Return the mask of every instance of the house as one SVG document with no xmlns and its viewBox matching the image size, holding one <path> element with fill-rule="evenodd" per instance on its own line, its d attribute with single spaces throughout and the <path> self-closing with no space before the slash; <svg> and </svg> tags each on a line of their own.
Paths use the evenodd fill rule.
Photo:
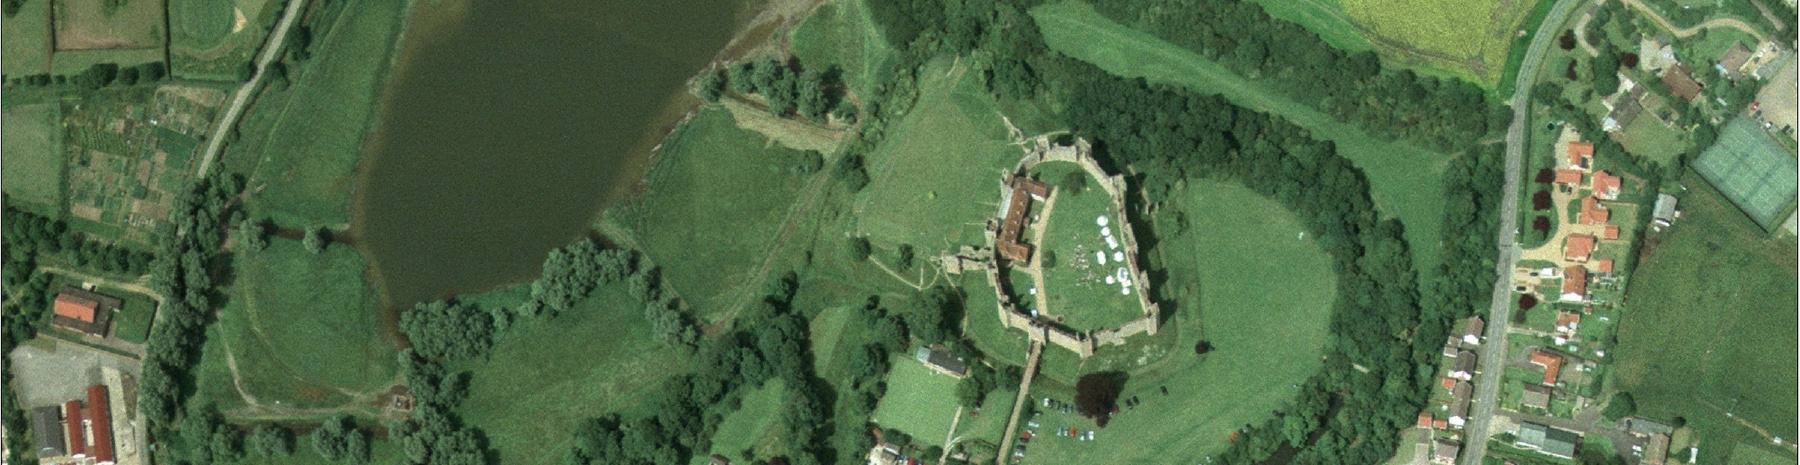
<svg viewBox="0 0 1800 465">
<path fill-rule="evenodd" d="M 1618 226 L 1609 224 L 1604 227 L 1602 231 L 1602 239 L 1609 240 L 1618 240 L 1620 236 L 1620 230 Z"/>
<path fill-rule="evenodd" d="M 1591 196 L 1583 199 L 1577 223 L 1583 225 L 1602 225 L 1606 224 L 1610 217 L 1610 213 L 1604 205 L 1600 204 L 1597 198 Z"/>
<path fill-rule="evenodd" d="M 1571 266 L 1565 270 L 1565 275 L 1562 285 L 1561 301 L 1570 302 L 1582 302 L 1586 300 L 1587 273 L 1584 267 L 1578 266 Z"/>
<path fill-rule="evenodd" d="M 1468 419 L 1468 410 L 1471 398 L 1472 390 L 1470 383 L 1466 382 L 1458 382 L 1452 390 L 1453 399 L 1451 405 L 1451 412 L 1448 422 L 1450 426 L 1459 429 L 1463 428 Z"/>
<path fill-rule="evenodd" d="M 1723 75 L 1734 81 L 1740 80 L 1743 76 L 1741 69 L 1752 57 L 1751 51 L 1740 42 L 1735 42 L 1731 48 L 1727 50 L 1715 64 L 1715 68 Z"/>
<path fill-rule="evenodd" d="M 1568 169 L 1587 171 L 1591 166 L 1594 153 L 1594 145 L 1589 142 L 1570 142 L 1568 146 Z"/>
<path fill-rule="evenodd" d="M 1433 427 L 1435 429 L 1447 429 L 1449 426 L 1448 420 L 1444 418 L 1438 418 L 1434 420 Z"/>
<path fill-rule="evenodd" d="M 1564 361 L 1561 355 L 1538 348 L 1532 351 L 1529 359 L 1531 364 L 1544 368 L 1544 376 L 1541 383 L 1548 386 L 1554 386 Z"/>
<path fill-rule="evenodd" d="M 1573 333 L 1577 331 L 1579 323 L 1581 319 L 1581 313 L 1565 311 L 1560 311 L 1555 321 L 1555 328 L 1557 332 L 1568 333 Z"/>
<path fill-rule="evenodd" d="M 1453 441 L 1442 439 L 1435 441 L 1432 462 L 1440 464 L 1451 464 L 1455 462 L 1460 450 L 1460 445 Z"/>
<path fill-rule="evenodd" d="M 1632 123 L 1643 112 L 1642 100 L 1647 93 L 1647 87 L 1638 85 L 1634 85 L 1629 89 L 1621 92 L 1612 100 L 1613 104 L 1609 106 L 1610 111 L 1603 121 L 1603 130 L 1610 132 L 1621 131 Z M 1621 73 L 1621 81 L 1629 80 Z"/>
<path fill-rule="evenodd" d="M 1673 52 L 1670 42 L 1647 37 L 1640 40 L 1638 56 L 1640 56 L 1639 68 L 1653 73 L 1658 72 L 1673 65 L 1679 64 Z"/>
<path fill-rule="evenodd" d="M 1455 359 L 1453 367 L 1449 374 L 1450 377 L 1466 381 L 1471 380 L 1476 366 L 1477 357 L 1473 352 L 1467 351 L 1460 351 Z"/>
<path fill-rule="evenodd" d="M 709 459 L 709 465 L 731 465 L 731 463 L 726 457 L 716 454 L 712 454 Z"/>
<path fill-rule="evenodd" d="M 1674 427 L 1667 425 L 1637 417 L 1629 417 L 1624 420 L 1626 428 L 1631 434 L 1644 437 L 1652 436 L 1658 434 L 1673 434 Z"/>
<path fill-rule="evenodd" d="M 39 457 L 55 457 L 65 455 L 67 451 L 62 426 L 62 410 L 58 407 L 53 405 L 35 408 L 32 412 L 33 445 Z"/>
<path fill-rule="evenodd" d="M 1455 357 L 1461 349 L 1460 339 L 1455 336 L 1448 336 L 1446 344 L 1443 351 L 1443 356 L 1448 357 Z"/>
<path fill-rule="evenodd" d="M 1651 436 L 1649 443 L 1645 448 L 1640 463 L 1644 465 L 1664 465 L 1668 453 L 1668 449 L 1670 441 L 1670 437 L 1664 433 Z"/>
<path fill-rule="evenodd" d="M 1482 334 L 1485 327 L 1483 320 L 1478 316 L 1473 316 L 1465 320 L 1464 330 L 1462 334 L 1462 341 L 1467 344 L 1472 345 L 1479 345 Z"/>
<path fill-rule="evenodd" d="M 1596 261 L 1595 271 L 1602 274 L 1611 273 L 1614 271 L 1614 259 L 1600 259 Z"/>
<path fill-rule="evenodd" d="M 1581 436 L 1575 432 L 1536 423 L 1526 422 L 1520 426 L 1515 445 L 1519 447 L 1533 450 L 1548 455 L 1565 459 L 1573 459 Z"/>
<path fill-rule="evenodd" d="M 967 374 L 967 367 L 965 363 L 941 347 L 920 347 L 915 352 L 915 357 L 926 366 L 936 371 L 959 379 Z"/>
<path fill-rule="evenodd" d="M 66 286 L 59 291 L 53 306 L 54 317 L 52 321 L 55 325 L 99 337 L 106 337 L 112 313 L 121 307 L 121 300 L 72 286 Z"/>
<path fill-rule="evenodd" d="M 1530 407 L 1542 410 L 1547 410 L 1554 390 L 1547 386 L 1532 384 L 1524 384 L 1521 399 L 1521 405 L 1525 407 Z"/>
<path fill-rule="evenodd" d="M 1416 427 L 1424 429 L 1430 429 L 1435 420 L 1435 416 L 1428 412 L 1420 412 L 1417 418 Z"/>
<path fill-rule="evenodd" d="M 1033 198 L 1040 201 L 1047 199 L 1050 190 L 1049 185 L 1027 177 L 1014 175 L 1008 177 L 1007 182 L 1011 189 L 1007 202 L 1007 209 L 996 242 L 996 248 L 1002 257 L 1021 262 L 1030 262 L 1032 250 L 1030 246 L 1019 242 L 1020 235 L 1027 224 L 1027 215 Z"/>
<path fill-rule="evenodd" d="M 1604 200 L 1614 200 L 1619 196 L 1621 185 L 1621 178 L 1603 170 L 1594 173 L 1591 186 L 1593 195 Z"/>
<path fill-rule="evenodd" d="M 1670 88 L 1673 95 L 1691 103 L 1696 99 L 1703 87 L 1703 86 L 1691 77 L 1692 69 L 1684 64 L 1676 64 L 1663 73 L 1662 80 Z"/>
<path fill-rule="evenodd" d="M 904 463 L 899 454 L 900 450 L 898 446 L 890 442 L 882 441 L 878 441 L 876 445 L 871 448 L 866 457 L 868 465 L 900 465 Z"/>
<path fill-rule="evenodd" d="M 1578 187 L 1582 183 L 1583 175 L 1582 171 L 1571 169 L 1561 169 L 1556 171 L 1555 176 L 1555 183 L 1574 187 Z"/>
<path fill-rule="evenodd" d="M 1666 194 L 1658 194 L 1653 211 L 1653 224 L 1659 227 L 1666 227 L 1671 225 L 1679 217 L 1678 204 L 1678 199 L 1673 196 Z"/>
<path fill-rule="evenodd" d="M 1564 259 L 1571 262 L 1582 263 L 1588 261 L 1597 245 L 1596 237 L 1584 234 L 1570 234 L 1568 237 L 1564 246 Z"/>
</svg>

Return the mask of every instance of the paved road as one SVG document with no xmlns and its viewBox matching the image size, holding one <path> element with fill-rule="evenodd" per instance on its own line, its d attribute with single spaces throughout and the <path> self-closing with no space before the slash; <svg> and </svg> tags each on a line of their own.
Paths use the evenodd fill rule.
<svg viewBox="0 0 1800 465">
<path fill-rule="evenodd" d="M 995 460 L 996 465 L 1005 465 L 1009 460 L 1014 440 L 1018 433 L 1018 422 L 1029 397 L 1029 388 L 1037 370 L 1040 357 L 1044 347 L 1044 342 L 1034 339 L 1031 343 L 1028 359 L 1024 368 L 1024 374 L 1003 439 L 1001 447 Z"/>
<path fill-rule="evenodd" d="M 234 127 L 250 97 L 263 77 L 268 66 L 278 56 L 291 25 L 297 17 L 307 0 L 287 0 L 287 7 L 280 21 L 270 35 L 256 64 L 253 76 L 238 89 L 231 105 L 220 120 L 208 142 L 197 175 L 203 178 L 207 173 L 229 131 Z"/>
<path fill-rule="evenodd" d="M 1470 421 L 1465 431 L 1465 445 L 1462 451 L 1462 464 L 1467 465 L 1480 465 L 1486 450 L 1491 422 L 1505 364 L 1506 342 L 1512 304 L 1511 271 L 1518 257 L 1516 216 L 1522 156 L 1525 150 L 1530 91 L 1550 41 L 1579 0 L 1558 0 L 1536 31 L 1516 78 L 1515 92 L 1511 100 L 1514 116 L 1506 137 L 1506 170 L 1497 241 L 1499 257 L 1496 264 L 1496 281 L 1490 313 L 1487 319 L 1487 339 L 1481 350 Z"/>
</svg>

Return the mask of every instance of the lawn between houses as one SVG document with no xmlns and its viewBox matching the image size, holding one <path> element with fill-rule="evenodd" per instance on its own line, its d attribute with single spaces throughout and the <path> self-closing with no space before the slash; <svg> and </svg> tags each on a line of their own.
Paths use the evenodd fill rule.
<svg viewBox="0 0 1800 465">
<path fill-rule="evenodd" d="M 1615 387 L 1634 396 L 1640 414 L 1663 421 L 1682 416 L 1696 431 L 1703 457 L 1736 459 L 1742 449 L 1769 449 L 1769 441 L 1743 424 L 1747 422 L 1787 441 L 1796 436 L 1796 394 L 1792 388 L 1800 379 L 1792 362 L 1799 355 L 1795 335 L 1800 327 L 1795 311 L 1796 253 L 1793 241 L 1770 237 L 1703 181 L 1691 174 L 1682 180 L 1690 188 L 1682 199 L 1683 218 L 1644 246 L 1646 255 L 1626 293 L 1632 314 L 1619 323 Z M 1795 454 L 1783 452 L 1791 464 Z"/>
</svg>

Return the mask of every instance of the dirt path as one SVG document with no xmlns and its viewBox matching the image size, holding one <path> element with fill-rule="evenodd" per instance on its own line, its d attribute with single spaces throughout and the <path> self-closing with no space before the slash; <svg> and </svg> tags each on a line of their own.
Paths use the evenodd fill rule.
<svg viewBox="0 0 1800 465">
<path fill-rule="evenodd" d="M 1728 27 L 1740 30 L 1752 36 L 1759 42 L 1764 40 L 1763 35 L 1747 24 L 1735 18 L 1715 18 L 1687 28 L 1677 28 L 1667 20 L 1639 0 L 1621 0 L 1626 4 L 1637 9 L 1664 29 L 1669 31 L 1678 38 L 1684 38 L 1692 36 L 1702 29 Z"/>
<path fill-rule="evenodd" d="M 198 177 L 205 177 L 224 140 L 241 116 L 244 108 L 265 74 L 264 72 L 278 55 L 292 24 L 307 1 L 301 0 L 290 0 L 281 19 L 263 47 L 263 52 L 257 63 L 252 77 L 240 86 L 231 104 L 219 121 L 207 144 L 198 172 Z"/>
<path fill-rule="evenodd" d="M 1574 27 L 1576 35 L 1577 42 L 1581 49 L 1590 57 L 1598 55 L 1598 50 L 1589 43 L 1587 39 L 1587 29 L 1589 24 L 1593 17 L 1593 12 L 1596 8 L 1590 7 L 1583 15 Z"/>
<path fill-rule="evenodd" d="M 142 277 L 134 281 L 122 281 L 101 277 L 83 272 L 55 266 L 42 266 L 40 270 L 61 274 L 100 285 L 119 288 L 127 291 L 144 294 L 160 303 L 166 300 L 163 296 L 147 287 L 148 276 Z"/>
</svg>

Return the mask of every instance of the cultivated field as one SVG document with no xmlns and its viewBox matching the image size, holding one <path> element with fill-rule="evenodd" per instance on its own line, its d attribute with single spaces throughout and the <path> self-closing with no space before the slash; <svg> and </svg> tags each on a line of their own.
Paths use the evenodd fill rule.
<svg viewBox="0 0 1800 465">
<path fill-rule="evenodd" d="M 263 188 L 251 204 L 253 213 L 285 225 L 336 224 L 348 223 L 357 180 L 355 170 L 360 160 L 363 138 L 373 125 L 380 87 L 389 59 L 389 51 L 404 16 L 405 6 L 402 2 L 355 2 L 345 6 L 344 23 L 319 40 L 317 55 L 309 65 L 303 76 L 290 87 L 285 99 L 264 99 L 240 125 L 245 135 L 240 143 L 230 145 L 223 158 L 250 158 L 234 162 L 253 166 L 252 189 Z M 255 138 L 250 132 L 263 132 Z"/>
<path fill-rule="evenodd" d="M 704 317 L 710 317 L 734 303 L 729 297 L 739 291 L 757 291 L 754 274 L 773 244 L 803 184 L 812 177 L 829 174 L 799 175 L 793 171 L 802 153 L 768 142 L 766 136 L 738 128 L 728 112 L 710 107 L 676 131 L 658 153 L 646 178 L 647 190 L 643 196 L 607 214 L 630 231 L 631 236 L 661 268 L 678 293 Z"/>
<path fill-rule="evenodd" d="M 6 155 L 0 158 L 0 183 L 12 200 L 30 203 L 53 210 L 60 208 L 63 196 L 63 162 L 61 146 L 60 109 L 56 103 L 44 103 L 7 108 L 0 120 L 0 151 Z"/>
<path fill-rule="evenodd" d="M 108 0 L 54 0 L 55 36 L 56 51 L 160 48 L 164 43 L 164 0 L 134 0 L 118 2 L 119 6 L 111 7 Z"/>
<path fill-rule="evenodd" d="M 1276 114 L 1311 131 L 1314 137 L 1334 142 L 1339 153 L 1360 166 L 1370 181 L 1372 197 L 1384 212 L 1402 219 L 1416 262 L 1422 270 L 1436 265 L 1440 248 L 1438 243 L 1443 204 L 1442 176 L 1450 158 L 1401 143 L 1382 142 L 1353 127 L 1337 121 L 1316 110 L 1283 97 L 1195 53 L 1107 19 L 1082 2 L 1065 2 L 1041 6 L 1030 10 L 1051 48 L 1100 67 L 1114 74 L 1183 86 L 1200 92 L 1220 94 L 1236 105 Z"/>
<path fill-rule="evenodd" d="M 1694 163 L 1694 168 L 1764 229 L 1773 229 L 1795 197 L 1797 185 L 1795 157 L 1770 135 L 1759 128 L 1754 120 L 1740 116 L 1722 129 L 1716 144 L 1704 152 Z"/>
<path fill-rule="evenodd" d="M 1147 365 L 1129 369 L 1123 397 L 1137 397 L 1142 404 L 1117 416 L 1090 442 L 1045 439 L 1031 442 L 1025 463 L 1194 463 L 1224 447 L 1232 431 L 1265 418 L 1298 391 L 1293 387 L 1318 371 L 1335 293 L 1335 278 L 1325 254 L 1310 239 L 1300 238 L 1300 220 L 1277 204 L 1236 185 L 1210 181 L 1192 181 L 1182 190 L 1169 193 L 1170 201 L 1157 220 L 1159 230 L 1168 232 L 1155 252 L 1169 269 L 1169 293 L 1181 305 L 1164 308 L 1177 314 L 1154 339 L 1173 338 L 1167 353 L 1158 359 L 1152 347 L 1136 345 L 1101 350 L 1125 351 Z M 1035 384 L 1032 394 L 1070 402 L 1073 393 L 1066 381 L 1053 376 Z M 1194 355 L 1192 349 L 1203 338 L 1217 349 L 1203 357 Z M 1177 228 L 1176 211 L 1186 218 L 1187 228 Z M 1092 422 L 1062 424 L 1087 429 Z M 1048 356 L 1067 351 L 1049 350 Z"/>
<path fill-rule="evenodd" d="M 364 279 L 370 263 L 359 251 L 345 245 L 332 245 L 322 255 L 309 252 L 296 240 L 272 238 L 266 250 L 238 253 L 234 294 L 220 314 L 218 331 L 223 332 L 241 370 L 244 387 L 264 402 L 280 401 L 285 406 L 334 407 L 383 390 L 394 382 L 396 374 L 396 344 L 385 337 L 379 298 Z"/>
<path fill-rule="evenodd" d="M 1128 267 L 1127 262 L 1116 259 L 1125 247 L 1110 248 L 1094 218 L 1103 216 L 1109 219 L 1108 229 L 1118 241 L 1120 219 L 1112 213 L 1112 199 L 1098 183 L 1075 163 L 1047 162 L 1033 167 L 1040 180 L 1054 184 L 1061 183 L 1065 176 L 1074 175 L 1086 180 L 1083 190 L 1056 189 L 1054 206 L 1046 219 L 1044 244 L 1040 244 L 1040 263 L 1053 257 L 1053 267 L 1044 268 L 1045 288 L 1038 291 L 1043 303 L 1041 307 L 1064 324 L 1080 332 L 1118 326 L 1145 314 L 1136 296 L 1121 293 L 1122 285 L 1105 281 Z M 1101 264 L 1095 253 L 1104 254 L 1106 262 Z"/>
<path fill-rule="evenodd" d="M 169 54 L 173 73 L 183 77 L 211 79 L 235 79 L 240 66 L 250 61 L 257 50 L 263 44 L 273 17 L 278 14 L 282 3 L 266 0 L 167 0 L 170 32 Z"/>
<path fill-rule="evenodd" d="M 958 412 L 959 407 L 956 395 L 956 379 L 931 370 L 907 354 L 895 354 L 891 357 L 893 365 L 887 377 L 888 389 L 874 415 L 874 423 L 885 429 L 896 429 L 911 435 L 918 441 L 927 444 L 940 444 L 950 431 L 951 422 Z"/>
<path fill-rule="evenodd" d="M 744 390 L 740 409 L 725 417 L 713 435 L 711 453 L 723 455 L 734 460 L 748 460 L 740 452 L 751 449 L 763 449 L 758 446 L 764 443 L 770 426 L 775 425 L 788 392 L 782 379 L 771 379 L 763 386 Z M 758 450 L 757 456 L 767 457 L 770 451 Z M 708 454 L 696 452 L 695 457 L 697 462 Z"/>
<path fill-rule="evenodd" d="M 1011 144 L 1007 130 L 993 104 L 993 98 L 981 86 L 977 73 L 968 72 L 967 65 L 952 71 L 949 61 L 939 60 L 921 72 L 920 101 L 900 122 L 892 127 L 889 139 L 868 157 L 867 167 L 872 181 L 855 205 L 860 233 L 883 245 L 912 244 L 927 254 L 961 245 L 981 245 L 984 221 L 997 215 L 1001 174 L 1015 166 L 1024 153 Z"/>
<path fill-rule="evenodd" d="M 1702 455 L 1716 461 L 1751 446 L 1767 447 L 1770 441 L 1746 425 L 1766 430 L 1768 435 L 1791 439 L 1797 435 L 1795 407 L 1800 401 L 1792 387 L 1800 380 L 1794 364 L 1800 320 L 1796 315 L 1796 250 L 1792 240 L 1773 239 L 1739 213 L 1721 195 L 1692 175 L 1683 182 L 1690 188 L 1681 200 L 1684 218 L 1644 246 L 1649 257 L 1640 266 L 1627 292 L 1631 315 L 1619 323 L 1616 372 L 1617 387 L 1634 395 L 1640 414 L 1665 420 L 1683 416 L 1702 442 Z"/>
<path fill-rule="evenodd" d="M 1503 73 L 1513 41 L 1523 21 L 1531 12 L 1535 2 L 1503 0 L 1342 0 L 1342 7 L 1354 23 L 1367 32 L 1385 58 L 1416 67 L 1441 69 L 1489 88 L 1496 86 Z"/>
<path fill-rule="evenodd" d="M 1335 48 L 1352 51 L 1374 50 L 1374 45 L 1364 38 L 1360 29 L 1345 12 L 1341 0 L 1251 0 L 1260 6 L 1273 17 L 1296 23 L 1313 32 Z"/>
<path fill-rule="evenodd" d="M 21 76 L 48 72 L 52 53 L 51 28 L 49 13 L 51 1 L 25 1 L 15 16 L 0 19 L 0 66 L 0 71 L 10 78 Z"/>
</svg>

